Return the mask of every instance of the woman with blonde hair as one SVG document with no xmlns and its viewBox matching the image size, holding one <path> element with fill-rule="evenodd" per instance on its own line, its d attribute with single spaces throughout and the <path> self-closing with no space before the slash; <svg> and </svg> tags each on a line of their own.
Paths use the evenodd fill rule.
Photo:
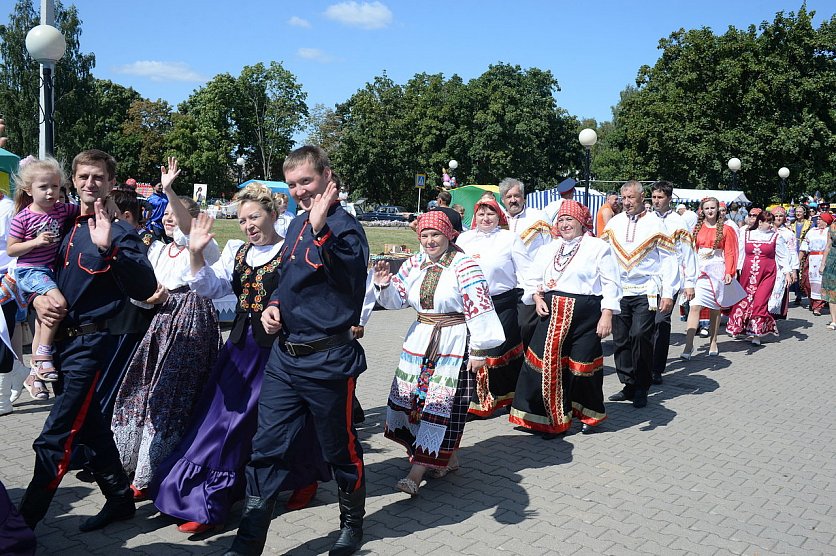
<svg viewBox="0 0 836 556">
<path fill-rule="evenodd" d="M 686 342 L 681 358 L 687 360 L 692 358 L 694 351 L 694 338 L 699 324 L 701 308 L 706 307 L 710 312 L 709 341 L 709 355 L 719 355 L 717 339 L 721 309 L 731 306 L 743 297 L 743 292 L 735 280 L 738 252 L 737 231 L 721 219 L 719 210 L 720 204 L 716 198 L 708 197 L 701 200 L 698 220 L 694 230 L 694 244 L 697 251 L 699 271 L 695 289 L 695 298 L 691 300 L 687 323 Z"/>
<path fill-rule="evenodd" d="M 234 293 L 238 299 L 232 330 L 220 353 L 194 412 L 192 422 L 171 457 L 162 463 L 159 473 L 161 481 L 154 494 L 155 506 L 164 513 L 186 521 L 177 528 L 182 532 L 192 534 L 202 533 L 224 524 L 232 504 L 244 495 L 244 468 L 250 456 L 252 440 L 257 428 L 257 411 L 266 362 L 276 335 L 266 334 L 261 321 L 261 314 L 278 283 L 278 273 L 284 241 L 274 229 L 277 213 L 271 192 L 262 184 L 253 181 L 237 194 L 239 226 L 247 241 L 229 240 L 219 261 L 210 265 L 204 256 L 204 247 L 212 241 L 213 220 L 203 213 L 193 222 L 189 246 L 190 266 L 186 279 L 191 290 L 205 297 L 215 299 Z M 288 509 L 300 509 L 308 504 L 316 492 L 318 480 L 326 481 L 330 478 L 309 417 L 293 461 L 291 478 L 283 490 L 297 489 L 288 503 Z"/>
</svg>

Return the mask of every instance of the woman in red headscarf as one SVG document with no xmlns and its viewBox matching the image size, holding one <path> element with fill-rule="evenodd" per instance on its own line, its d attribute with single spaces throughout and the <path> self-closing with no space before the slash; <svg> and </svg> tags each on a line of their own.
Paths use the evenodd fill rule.
<svg viewBox="0 0 836 556">
<path fill-rule="evenodd" d="M 592 229 L 592 220 L 587 208 L 573 200 L 563 200 L 552 233 L 558 238 L 541 249 L 529 272 L 525 285 L 525 296 L 533 297 L 540 319 L 526 353 L 510 415 L 510 422 L 544 434 L 547 439 L 566 431 L 571 425 L 573 414 L 583 423 L 582 432 L 587 433 L 606 418 L 603 394 L 603 355 L 601 339 L 611 334 L 612 315 L 620 312 L 621 289 L 619 268 L 607 242 L 588 234 Z"/>
<path fill-rule="evenodd" d="M 754 216 L 754 223 L 744 231 L 738 255 L 738 267 L 741 272 L 739 280 L 747 295 L 732 307 L 727 328 L 728 333 L 733 336 L 747 335 L 755 345 L 760 345 L 762 336 L 766 334 L 778 334 L 774 317 L 769 312 L 768 303 L 777 279 L 784 280 L 787 287 L 791 282 L 791 266 L 788 248 L 784 238 L 773 229 L 774 215 L 757 209 L 752 209 L 749 216 Z"/>
<path fill-rule="evenodd" d="M 396 275 L 392 275 L 387 261 L 379 261 L 375 266 L 373 279 L 378 302 L 387 309 L 415 308 L 419 317 L 408 330 L 389 396 L 384 436 L 406 446 L 412 465 L 409 475 L 397 482 L 396 489 L 415 495 L 428 468 L 432 477 L 442 477 L 460 466 L 455 452 L 461 440 L 473 391 L 473 376 L 485 363 L 486 353 L 506 341 L 502 327 L 491 300 L 488 284 L 477 262 L 454 244 L 455 232 L 447 216 L 442 211 L 431 211 L 418 218 L 417 231 L 423 251 L 406 260 Z"/>
<path fill-rule="evenodd" d="M 473 228 L 464 232 L 456 239 L 456 244 L 479 264 L 488 283 L 493 304 L 502 324 L 506 339 L 504 343 L 486 353 L 486 364 L 477 372 L 474 396 L 469 409 L 469 414 L 484 418 L 490 416 L 496 409 L 511 405 L 522 362 L 523 348 L 518 318 L 518 304 L 522 296 L 522 289 L 517 286 L 522 284 L 531 262 L 531 257 L 518 235 L 507 229 L 507 218 L 492 195 L 489 199 L 481 199 L 474 205 Z"/>
</svg>

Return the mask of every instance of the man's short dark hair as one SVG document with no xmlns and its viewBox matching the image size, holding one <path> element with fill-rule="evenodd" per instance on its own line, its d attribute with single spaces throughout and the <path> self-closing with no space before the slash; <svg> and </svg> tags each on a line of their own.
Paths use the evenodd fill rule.
<svg viewBox="0 0 836 556">
<path fill-rule="evenodd" d="M 76 170 L 79 165 L 88 164 L 96 164 L 100 162 L 104 162 L 108 176 L 106 177 L 110 180 L 114 179 L 116 172 L 116 161 L 114 157 L 103 151 L 98 149 L 90 149 L 77 154 L 73 160 L 71 169 L 73 178 L 75 176 Z"/>
<path fill-rule="evenodd" d="M 306 145 L 295 150 L 288 154 L 283 164 L 283 172 L 285 173 L 309 162 L 313 165 L 316 172 L 321 175 L 325 170 L 331 166 L 330 160 L 325 150 L 318 146 Z"/>
<path fill-rule="evenodd" d="M 666 197 L 671 198 L 673 193 L 673 183 L 666 181 L 656 181 L 651 187 L 651 191 L 654 192 L 658 191 L 663 193 Z"/>
<path fill-rule="evenodd" d="M 445 190 L 440 190 L 437 196 L 438 200 L 444 203 L 445 206 L 449 206 L 452 200 L 452 196 L 449 192 Z"/>
</svg>

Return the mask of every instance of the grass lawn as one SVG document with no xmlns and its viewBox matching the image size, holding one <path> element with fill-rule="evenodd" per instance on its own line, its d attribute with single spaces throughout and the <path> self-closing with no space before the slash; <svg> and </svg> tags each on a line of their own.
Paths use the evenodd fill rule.
<svg viewBox="0 0 836 556">
<path fill-rule="evenodd" d="M 409 228 L 365 227 L 365 231 L 368 239 L 371 254 L 379 254 L 383 252 L 384 244 L 406 245 L 413 252 L 417 252 L 419 244 L 416 233 Z M 239 228 L 237 219 L 220 219 L 215 221 L 213 229 L 221 251 L 230 239 L 245 239 Z"/>
</svg>

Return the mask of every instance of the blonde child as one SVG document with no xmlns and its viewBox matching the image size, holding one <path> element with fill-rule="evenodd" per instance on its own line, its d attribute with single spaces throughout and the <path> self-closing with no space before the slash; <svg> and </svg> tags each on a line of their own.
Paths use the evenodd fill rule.
<svg viewBox="0 0 836 556">
<path fill-rule="evenodd" d="M 48 157 L 43 160 L 35 160 L 21 167 L 15 178 L 15 214 L 11 222 L 7 251 L 9 256 L 17 257 L 16 274 L 18 286 L 26 298 L 36 295 L 47 295 L 58 307 L 67 308 L 67 302 L 55 284 L 55 261 L 62 238 L 61 233 L 68 221 L 74 221 L 80 212 L 78 205 L 59 202 L 60 189 L 65 177 L 62 167 L 55 159 Z M 33 342 L 32 371 L 24 384 L 34 399 L 47 399 L 49 395 L 43 383 L 57 381 L 59 376 L 52 360 L 53 344 L 58 323 L 50 327 L 36 320 L 36 329 Z"/>
</svg>

